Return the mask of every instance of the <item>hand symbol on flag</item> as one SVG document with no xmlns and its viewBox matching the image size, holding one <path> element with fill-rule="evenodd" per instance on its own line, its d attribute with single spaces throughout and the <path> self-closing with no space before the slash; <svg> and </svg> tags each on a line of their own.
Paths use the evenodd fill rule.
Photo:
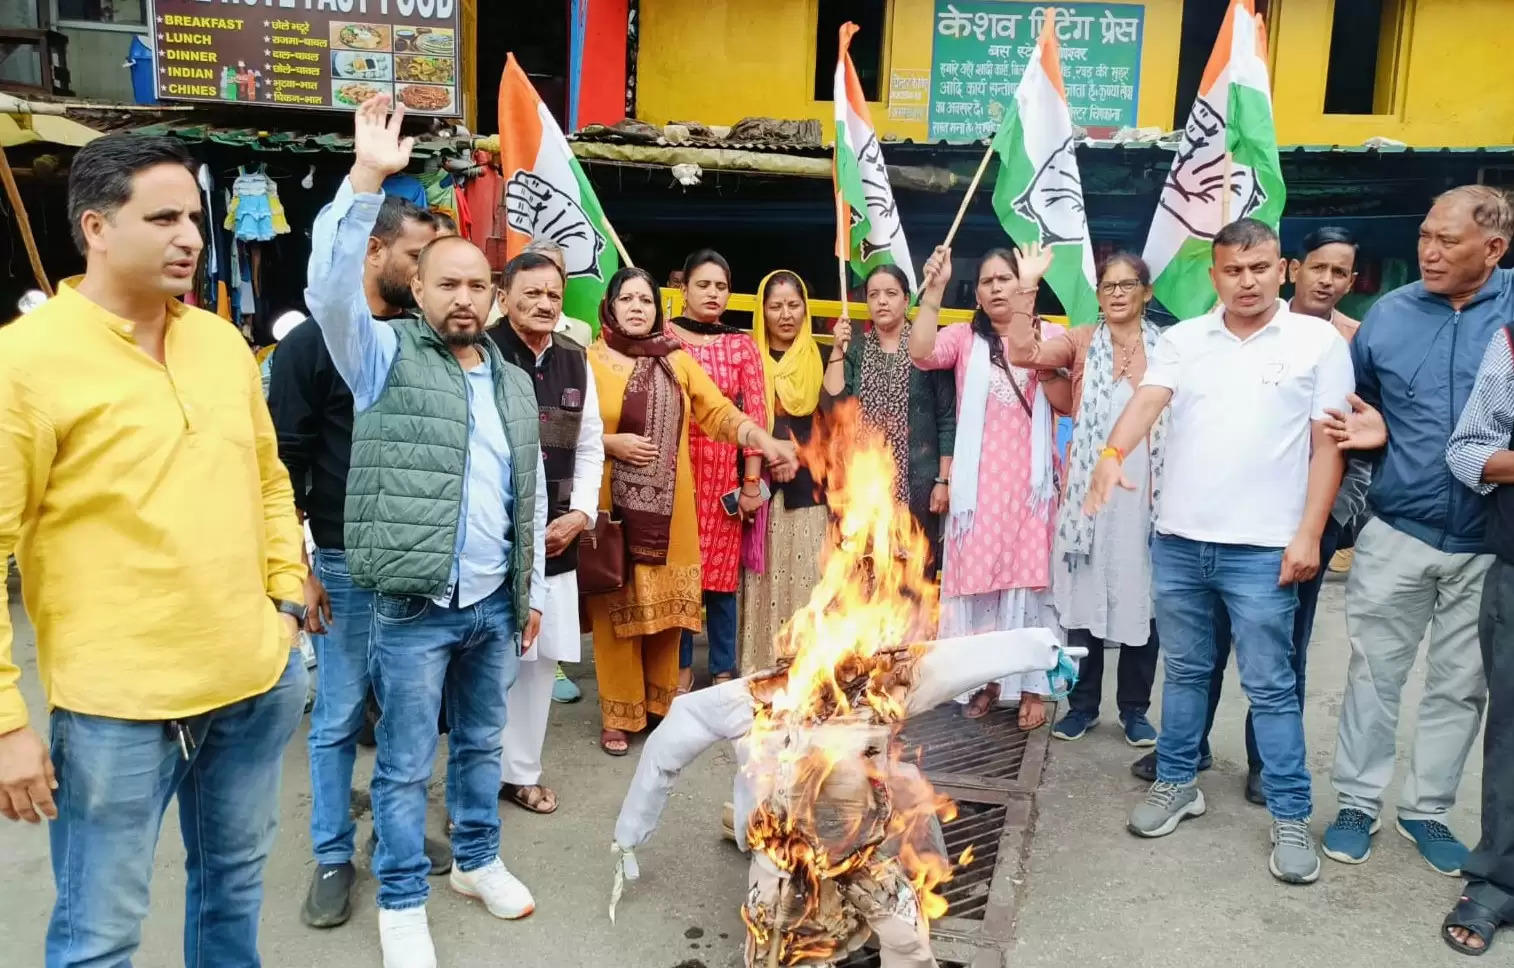
<svg viewBox="0 0 1514 968">
<path fill-rule="evenodd" d="M 1176 216 L 1191 233 L 1201 238 L 1211 239 L 1221 226 L 1221 197 L 1225 183 L 1226 122 L 1204 99 L 1198 98 L 1195 102 L 1182 142 L 1167 179 L 1159 204 Z M 1230 173 L 1231 220 L 1247 216 L 1266 200 L 1266 192 L 1249 166 L 1232 161 Z"/>
<path fill-rule="evenodd" d="M 566 273 L 569 277 L 582 276 L 600 278 L 599 257 L 606 241 L 597 233 L 585 211 L 574 198 L 535 173 L 520 169 L 512 176 L 506 186 L 504 201 L 509 228 L 534 238 L 546 238 L 558 244 L 564 251 Z"/>
</svg>

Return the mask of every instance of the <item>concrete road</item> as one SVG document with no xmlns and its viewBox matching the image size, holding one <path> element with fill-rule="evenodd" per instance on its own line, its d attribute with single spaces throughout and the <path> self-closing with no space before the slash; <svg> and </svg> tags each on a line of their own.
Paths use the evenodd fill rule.
<svg viewBox="0 0 1514 968">
<path fill-rule="evenodd" d="M 1351 869 L 1326 860 L 1322 881 L 1312 887 L 1284 888 L 1266 874 L 1266 814 L 1241 799 L 1244 766 L 1239 689 L 1233 684 L 1216 730 L 1217 767 L 1203 778 L 1210 811 L 1162 841 L 1138 841 L 1123 830 L 1123 817 L 1144 789 L 1126 770 L 1134 756 L 1112 724 L 1114 662 L 1108 663 L 1107 724 L 1078 744 L 1053 743 L 1015 945 L 1006 962 L 1017 966 L 1118 965 L 1334 966 L 1453 965 L 1461 962 L 1436 938 L 1437 925 L 1457 893 L 1458 882 L 1434 874 L 1390 828 L 1380 835 L 1370 864 Z M 739 965 L 744 862 L 719 832 L 719 807 L 728 797 L 734 762 L 726 749 L 712 751 L 686 771 L 654 841 L 639 854 L 645 876 L 625 894 L 615 926 L 608 919 L 611 826 L 635 758 L 611 759 L 598 750 L 592 671 L 587 665 L 569 670 L 586 688 L 582 704 L 555 707 L 548 740 L 547 777 L 563 801 L 557 814 L 540 818 L 505 804 L 503 856 L 535 892 L 539 910 L 523 923 L 498 922 L 435 879 L 429 913 L 443 965 L 630 966 L 637 968 L 734 968 Z M 303 742 L 289 749 L 282 795 L 284 822 L 268 872 L 261 934 L 265 965 L 333 968 L 380 965 L 371 880 L 364 855 L 356 913 L 347 926 L 317 933 L 300 925 L 297 912 L 309 877 L 309 783 Z M 44 829 L 3 824 L 0 835 L 0 964 L 37 965 L 53 896 Z M 1313 650 L 1307 723 L 1317 802 L 1317 831 L 1334 813 L 1327 780 L 1346 657 L 1340 584 L 1326 586 Z M 159 846 L 152 905 L 137 966 L 179 965 L 184 855 L 171 811 Z M 1481 747 L 1475 752 L 1452 824 L 1460 835 L 1475 839 Z M 16 606 L 17 653 L 34 716 L 42 712 L 29 627 Z M 373 755 L 361 754 L 357 786 L 364 786 Z M 432 827 L 441 828 L 440 787 L 435 787 Z M 359 841 L 367 837 L 370 819 L 365 809 L 359 820 Z"/>
</svg>

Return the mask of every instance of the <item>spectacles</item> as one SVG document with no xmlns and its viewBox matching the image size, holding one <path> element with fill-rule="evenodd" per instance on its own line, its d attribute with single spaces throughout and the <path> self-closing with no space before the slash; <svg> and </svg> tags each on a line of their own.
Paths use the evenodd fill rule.
<svg viewBox="0 0 1514 968">
<path fill-rule="evenodd" d="M 1140 280 L 1128 279 L 1115 282 L 1107 282 L 1100 284 L 1099 291 L 1106 295 L 1112 295 L 1116 293 L 1127 294 L 1141 286 Z"/>
</svg>

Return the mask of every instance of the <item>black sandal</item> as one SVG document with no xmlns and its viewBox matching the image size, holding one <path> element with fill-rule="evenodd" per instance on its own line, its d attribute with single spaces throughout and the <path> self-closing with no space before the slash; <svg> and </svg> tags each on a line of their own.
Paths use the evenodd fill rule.
<svg viewBox="0 0 1514 968">
<path fill-rule="evenodd" d="M 1502 922 L 1499 912 L 1463 895 L 1443 922 L 1441 930 L 1442 937 L 1451 948 L 1464 955 L 1481 956 L 1490 948 L 1495 934 Z M 1452 927 L 1461 927 L 1482 941 L 1483 947 L 1475 948 L 1455 939 L 1450 932 Z"/>
</svg>

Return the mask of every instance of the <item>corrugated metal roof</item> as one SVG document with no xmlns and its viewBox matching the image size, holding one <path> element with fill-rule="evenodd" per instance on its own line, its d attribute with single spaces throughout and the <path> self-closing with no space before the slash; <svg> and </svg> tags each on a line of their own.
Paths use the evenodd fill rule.
<svg viewBox="0 0 1514 968">
<path fill-rule="evenodd" d="M 168 121 L 134 128 L 135 133 L 174 137 L 193 143 L 209 142 L 262 152 L 306 154 L 328 153 L 351 154 L 353 150 L 352 134 L 327 133 L 247 127 L 224 127 L 187 119 L 182 121 Z M 471 148 L 472 138 L 444 138 L 418 136 L 414 151 L 415 156 L 422 159 L 467 155 Z"/>
</svg>

